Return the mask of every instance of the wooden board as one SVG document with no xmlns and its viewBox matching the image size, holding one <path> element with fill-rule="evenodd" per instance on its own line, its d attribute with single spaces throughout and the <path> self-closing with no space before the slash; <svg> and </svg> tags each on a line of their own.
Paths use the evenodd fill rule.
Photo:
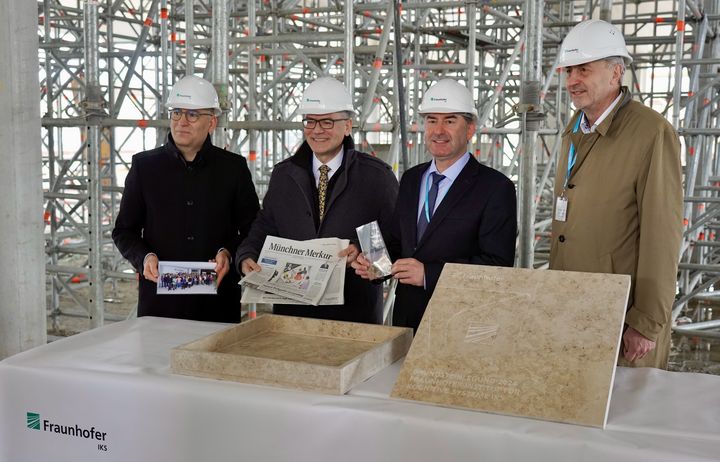
<svg viewBox="0 0 720 462">
<path fill-rule="evenodd" d="M 272 315 L 265 315 L 173 349 L 171 353 L 171 368 L 174 373 L 227 380 L 336 394 L 344 394 L 357 384 L 369 378 L 407 353 L 412 339 L 412 330 L 408 329 L 366 324 Z"/>
<path fill-rule="evenodd" d="M 606 420 L 630 283 L 630 276 L 446 264 L 394 388 L 391 396 L 449 406 L 591 426 L 604 427 Z"/>
</svg>

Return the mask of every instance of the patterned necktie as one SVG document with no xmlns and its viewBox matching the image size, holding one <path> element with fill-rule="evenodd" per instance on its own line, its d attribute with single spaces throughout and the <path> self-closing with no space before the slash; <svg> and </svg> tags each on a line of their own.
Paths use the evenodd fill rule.
<svg viewBox="0 0 720 462">
<path fill-rule="evenodd" d="M 420 241 L 429 223 L 428 216 L 431 218 L 434 212 L 440 182 L 447 177 L 436 172 L 432 172 L 432 185 L 429 190 L 425 204 L 419 218 L 417 225 L 417 241 Z"/>
<path fill-rule="evenodd" d="M 326 198 L 328 182 L 329 181 L 328 176 L 330 169 L 327 165 L 321 165 L 319 168 L 320 173 L 318 187 L 319 211 L 319 218 L 321 222 L 324 218 L 325 212 Z"/>
</svg>

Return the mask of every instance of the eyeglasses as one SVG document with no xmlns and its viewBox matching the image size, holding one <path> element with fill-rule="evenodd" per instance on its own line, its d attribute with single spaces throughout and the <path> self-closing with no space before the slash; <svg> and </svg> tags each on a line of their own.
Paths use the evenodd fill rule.
<svg viewBox="0 0 720 462">
<path fill-rule="evenodd" d="M 319 124 L 322 129 L 333 129 L 335 122 L 349 120 L 348 118 L 332 119 L 326 118 L 328 119 L 319 119 L 321 120 L 313 119 L 302 119 L 303 127 L 307 129 L 313 129 Z"/>
<path fill-rule="evenodd" d="M 201 112 L 194 110 L 173 109 L 169 111 L 170 118 L 175 121 L 179 121 L 182 117 L 183 113 L 188 122 L 193 123 L 197 121 L 199 117 L 204 115 L 209 116 L 215 115 L 211 113 Z"/>
</svg>

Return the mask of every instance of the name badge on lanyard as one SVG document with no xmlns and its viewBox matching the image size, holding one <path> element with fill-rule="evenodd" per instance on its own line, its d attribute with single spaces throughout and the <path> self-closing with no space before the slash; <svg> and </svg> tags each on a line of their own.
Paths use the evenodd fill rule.
<svg viewBox="0 0 720 462">
<path fill-rule="evenodd" d="M 566 192 L 570 175 L 575 164 L 577 155 L 574 145 L 571 140 L 568 156 L 567 170 L 562 192 L 556 199 L 554 220 L 564 222 L 567 220 L 568 206 L 568 199 L 566 196 Z M 580 115 L 574 127 L 573 132 L 574 134 L 578 131 L 582 115 Z"/>
<path fill-rule="evenodd" d="M 556 201 L 555 208 L 555 221 L 565 222 L 567 218 L 568 199 L 563 196 L 559 196 Z"/>
</svg>

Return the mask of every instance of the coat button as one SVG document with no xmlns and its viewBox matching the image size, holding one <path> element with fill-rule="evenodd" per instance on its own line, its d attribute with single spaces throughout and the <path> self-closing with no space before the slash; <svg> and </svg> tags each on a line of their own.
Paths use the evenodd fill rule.
<svg viewBox="0 0 720 462">
<path fill-rule="evenodd" d="M 193 206 L 194 202 L 192 200 L 188 200 L 186 203 L 187 206 Z"/>
<path fill-rule="evenodd" d="M 565 242 L 565 237 L 564 235 L 560 235 L 558 238 L 559 241 L 561 242 Z"/>
<path fill-rule="evenodd" d="M 187 239 L 188 241 L 192 241 L 194 240 L 194 236 L 188 236 Z"/>
<path fill-rule="evenodd" d="M 574 184 L 568 184 L 568 189 L 572 189 L 576 186 Z"/>
</svg>

